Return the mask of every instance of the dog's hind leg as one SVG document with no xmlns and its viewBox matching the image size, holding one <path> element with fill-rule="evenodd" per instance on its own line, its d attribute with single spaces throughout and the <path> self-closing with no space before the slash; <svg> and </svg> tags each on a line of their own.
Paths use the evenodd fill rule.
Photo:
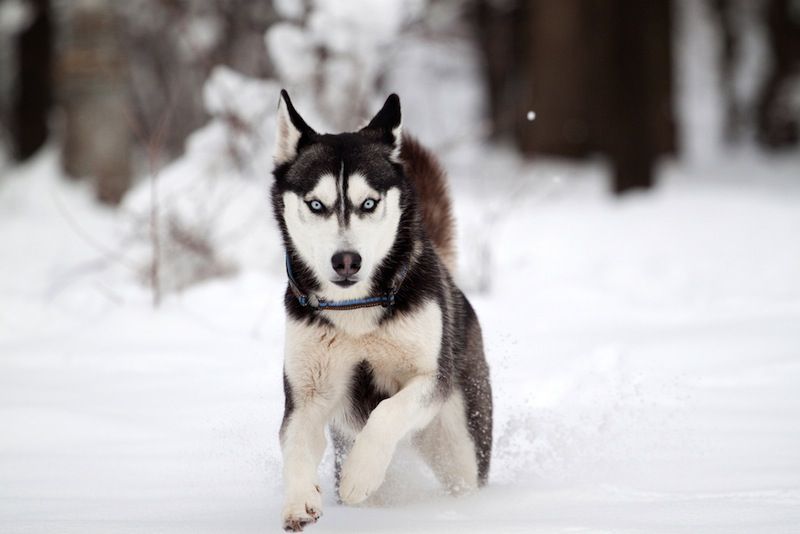
<svg viewBox="0 0 800 534">
<path fill-rule="evenodd" d="M 455 392 L 447 399 L 439 413 L 428 426 L 414 436 L 413 443 L 425 461 L 445 488 L 454 495 L 476 490 L 479 485 L 479 469 L 475 446 L 468 427 L 464 402 L 461 393 Z"/>
</svg>

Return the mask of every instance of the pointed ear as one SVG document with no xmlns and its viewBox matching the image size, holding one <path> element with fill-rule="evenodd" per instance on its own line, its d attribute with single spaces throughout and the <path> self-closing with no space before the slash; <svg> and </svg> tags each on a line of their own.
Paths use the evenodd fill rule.
<svg viewBox="0 0 800 534">
<path fill-rule="evenodd" d="M 303 119 L 295 109 L 288 94 L 285 90 L 281 90 L 277 115 L 277 122 L 276 143 L 274 153 L 274 161 L 277 166 L 294 160 L 301 145 L 308 142 L 310 137 L 316 133 Z"/>
<path fill-rule="evenodd" d="M 391 146 L 392 150 L 391 159 L 396 162 L 399 162 L 402 134 L 402 124 L 400 100 L 397 94 L 394 93 L 389 96 L 381 109 L 373 118 L 368 125 L 362 128 L 361 132 L 374 136 L 381 142 Z"/>
</svg>

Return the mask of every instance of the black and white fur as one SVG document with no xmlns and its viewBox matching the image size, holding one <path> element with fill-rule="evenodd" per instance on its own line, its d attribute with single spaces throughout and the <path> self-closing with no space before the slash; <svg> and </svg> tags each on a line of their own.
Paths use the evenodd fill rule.
<svg viewBox="0 0 800 534">
<path fill-rule="evenodd" d="M 318 134 L 306 124 L 283 91 L 279 103 L 272 203 L 295 279 L 303 291 L 331 301 L 385 294 L 398 285 L 394 305 L 348 310 L 320 310 L 301 305 L 288 287 L 284 298 L 287 315 L 284 370 L 285 412 L 280 434 L 284 463 L 285 501 L 283 511 L 284 529 L 298 531 L 321 516 L 321 497 L 317 469 L 326 446 L 326 424 L 336 446 L 337 486 L 341 503 L 359 504 L 381 485 L 398 442 L 408 435 L 441 482 L 454 492 L 472 491 L 487 482 L 492 440 L 492 397 L 479 324 L 471 305 L 455 285 L 442 259 L 447 244 L 433 242 L 429 235 L 437 234 L 427 215 L 436 215 L 435 202 L 449 202 L 448 198 L 421 199 L 414 182 L 426 176 L 408 176 L 406 170 L 418 168 L 404 160 L 403 143 L 416 143 L 401 135 L 400 101 L 392 94 L 372 121 L 358 133 Z M 357 252 L 362 259 L 359 272 L 343 281 L 330 262 L 333 255 L 344 250 Z M 406 159 L 433 157 L 416 144 Z M 423 207 L 429 208 L 423 223 Z"/>
</svg>

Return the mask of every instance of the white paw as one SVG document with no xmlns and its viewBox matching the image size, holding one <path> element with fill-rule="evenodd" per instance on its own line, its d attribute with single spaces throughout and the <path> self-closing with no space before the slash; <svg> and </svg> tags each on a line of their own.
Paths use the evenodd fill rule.
<svg viewBox="0 0 800 534">
<path fill-rule="evenodd" d="M 322 514 L 321 492 L 318 485 L 313 485 L 311 489 L 300 494 L 295 494 L 288 496 L 284 506 L 282 515 L 283 521 L 283 530 L 293 532 L 301 532 L 306 525 L 316 522 Z"/>
<path fill-rule="evenodd" d="M 362 502 L 377 489 L 383 483 L 388 465 L 391 459 L 392 452 L 391 448 L 384 445 L 371 442 L 359 436 L 356 440 L 342 468 L 339 490 L 340 499 L 345 504 L 354 505 Z"/>
</svg>

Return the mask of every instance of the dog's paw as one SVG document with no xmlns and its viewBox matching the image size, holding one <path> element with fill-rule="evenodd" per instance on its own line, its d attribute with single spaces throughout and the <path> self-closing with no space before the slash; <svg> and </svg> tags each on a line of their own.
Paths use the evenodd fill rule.
<svg viewBox="0 0 800 534">
<path fill-rule="evenodd" d="M 288 499 L 284 507 L 282 515 L 283 521 L 283 529 L 288 532 L 302 532 L 305 526 L 316 522 L 322 516 L 321 495 L 319 486 L 313 486 L 311 490 L 304 495 L 298 495 Z"/>
<path fill-rule="evenodd" d="M 383 483 L 388 465 L 391 459 L 392 451 L 386 447 L 357 438 L 342 468 L 339 489 L 339 496 L 342 503 L 350 505 L 354 505 L 362 502 L 377 489 Z"/>
</svg>

